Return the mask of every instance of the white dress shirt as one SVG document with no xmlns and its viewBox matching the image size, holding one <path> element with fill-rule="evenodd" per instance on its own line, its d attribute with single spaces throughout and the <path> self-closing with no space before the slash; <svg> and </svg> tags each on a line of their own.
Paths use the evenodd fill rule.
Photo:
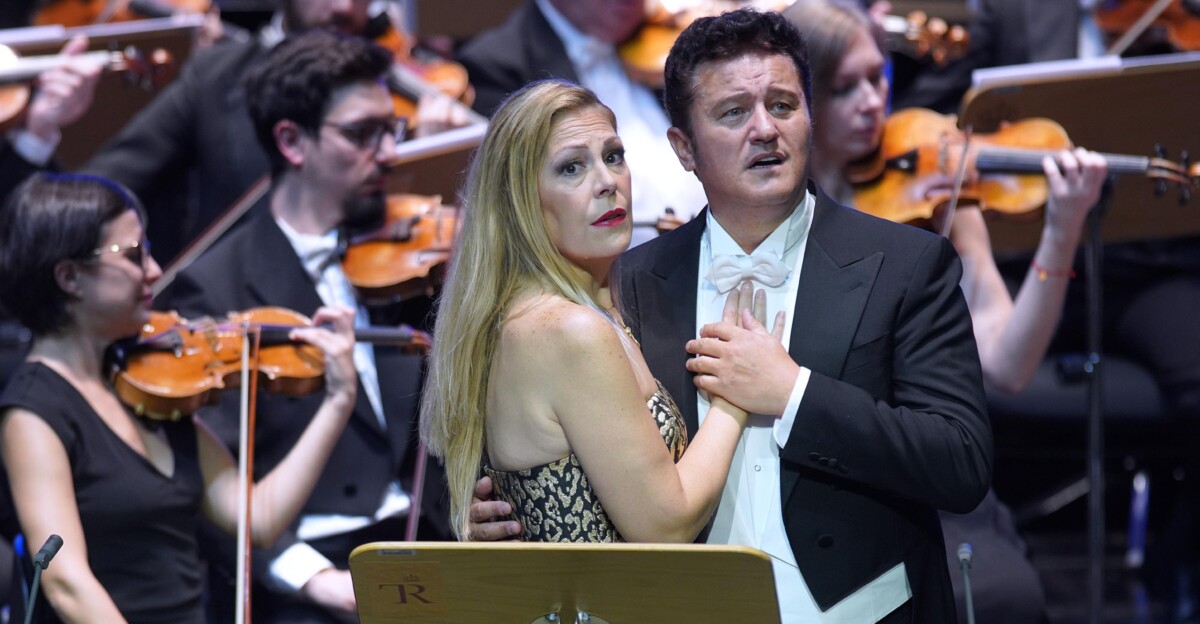
<svg viewBox="0 0 1200 624">
<path fill-rule="evenodd" d="M 537 5 L 561 41 L 579 77 L 580 83 L 594 92 L 602 102 L 612 110 L 617 120 L 618 132 L 626 150 L 626 158 L 632 178 L 634 236 L 631 247 L 656 236 L 654 225 L 667 208 L 672 208 L 676 216 L 686 221 L 697 215 L 707 202 L 703 188 L 696 177 L 681 166 L 666 136 L 670 124 L 661 104 L 649 88 L 631 80 L 625 72 L 612 44 L 605 43 L 580 32 L 546 0 L 536 0 Z"/>
<path fill-rule="evenodd" d="M 752 414 L 737 448 L 707 542 L 744 545 L 760 549 L 771 556 L 782 623 L 787 624 L 806 623 L 835 624 L 860 624 L 878 621 L 911 597 L 911 589 L 902 562 L 824 612 L 819 610 L 799 570 L 784 527 L 780 486 L 780 450 L 785 447 L 812 371 L 802 366 L 782 418 Z M 782 342 L 785 349 L 789 348 L 800 274 L 816 202 L 812 194 L 808 193 L 789 217 L 754 250 L 754 254 L 771 254 L 793 269 L 784 283 L 774 287 L 754 286 L 766 291 L 768 329 L 780 309 L 788 313 Z M 697 336 L 702 325 L 720 320 L 726 298 L 706 277 L 713 258 L 723 255 L 746 255 L 709 211 L 700 250 L 697 292 Z M 699 419 L 702 423 L 710 405 L 706 397 L 697 392 Z"/>
<path fill-rule="evenodd" d="M 299 234 L 282 219 L 276 218 L 276 222 L 289 241 L 314 283 L 319 296 L 325 306 L 341 305 L 356 310 L 355 327 L 364 327 L 370 324 L 366 309 L 358 304 L 353 287 L 344 274 L 336 257 L 337 231 L 331 231 L 323 235 Z M 377 511 L 371 517 L 327 514 L 301 515 L 297 533 L 300 540 L 311 540 L 346 533 L 367 526 L 385 518 L 406 514 L 411 506 L 410 498 L 397 479 L 391 483 Z M 270 568 L 272 579 L 278 588 L 297 591 L 319 571 L 333 567 L 333 563 L 303 542 L 298 542 L 286 550 L 272 562 Z M 380 424 L 386 428 L 373 348 L 369 343 L 356 343 L 353 355 L 356 370 L 370 404 Z"/>
</svg>

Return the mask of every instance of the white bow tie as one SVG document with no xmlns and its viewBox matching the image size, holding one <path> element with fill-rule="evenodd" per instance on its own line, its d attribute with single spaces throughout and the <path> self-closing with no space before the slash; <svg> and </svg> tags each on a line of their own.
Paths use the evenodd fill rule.
<svg viewBox="0 0 1200 624">
<path fill-rule="evenodd" d="M 791 271 L 784 263 L 772 254 L 763 253 L 755 255 L 722 255 L 714 258 L 706 278 L 715 285 L 720 293 L 725 293 L 736 287 L 743 281 L 749 279 L 770 287 L 780 286 L 786 281 Z"/>
</svg>

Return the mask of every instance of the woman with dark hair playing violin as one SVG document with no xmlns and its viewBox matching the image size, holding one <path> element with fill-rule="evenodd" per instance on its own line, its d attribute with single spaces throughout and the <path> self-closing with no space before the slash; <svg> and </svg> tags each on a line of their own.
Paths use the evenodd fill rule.
<svg viewBox="0 0 1200 624">
<path fill-rule="evenodd" d="M 151 286 L 162 274 L 145 241 L 143 208 L 126 189 L 103 178 L 42 173 L 23 183 L 0 212 L 0 303 L 34 333 L 33 349 L 0 399 L 0 448 L 22 530 L 29 544 L 41 544 L 52 532 L 63 536 L 64 546 L 43 578 L 44 594 L 54 611 L 41 610 L 48 621 L 204 623 L 200 556 L 195 533 L 202 514 L 227 532 L 238 524 L 238 473 L 231 454 L 203 422 L 187 417 L 175 422 L 149 423 L 122 406 L 109 384 L 104 364 L 106 349 L 117 339 L 136 334 L 149 317 Z M 323 308 L 314 320 L 332 323 L 334 329 L 297 328 L 290 337 L 319 347 L 325 354 L 327 392 L 321 410 L 281 464 L 253 486 L 251 536 L 256 544 L 270 544 L 295 517 L 312 489 L 353 408 L 357 393 L 352 354 L 352 311 Z"/>
</svg>

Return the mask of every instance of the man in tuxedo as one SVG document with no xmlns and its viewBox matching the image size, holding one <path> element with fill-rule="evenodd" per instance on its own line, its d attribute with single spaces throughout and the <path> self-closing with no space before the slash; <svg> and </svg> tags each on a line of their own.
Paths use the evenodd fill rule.
<svg viewBox="0 0 1200 624">
<path fill-rule="evenodd" d="M 474 109 L 490 116 L 506 96 L 531 81 L 553 77 L 569 80 L 591 89 L 615 114 L 637 193 L 634 215 L 633 246 L 656 236 L 655 224 L 670 211 L 681 220 L 691 219 L 704 203 L 703 189 L 697 180 L 678 166 L 665 135 L 670 124 L 661 105 L 661 93 L 635 81 L 617 56 L 616 45 L 629 38 L 646 17 L 644 0 L 533 0 L 519 7 L 503 25 L 475 37 L 460 49 L 457 59 L 468 71 L 476 93 Z"/>
<path fill-rule="evenodd" d="M 246 93 L 252 124 L 272 167 L 271 208 L 225 238 L 179 275 L 163 302 L 190 318 L 264 306 L 283 306 L 310 316 L 321 304 L 356 307 L 360 327 L 370 321 L 340 267 L 338 246 L 347 229 L 366 226 L 383 216 L 385 163 L 393 156 L 397 127 L 391 99 L 379 80 L 391 63 L 390 53 L 362 39 L 314 31 L 279 44 L 248 78 Z M 256 553 L 256 576 L 266 582 L 253 595 L 256 622 L 354 622 L 355 601 L 347 567 L 352 548 L 369 541 L 402 539 L 411 504 L 412 481 L 400 482 L 411 473 L 421 360 L 396 349 L 360 343 L 354 353 L 360 381 L 357 406 L 294 530 L 278 549 Z M 297 440 L 320 403 L 320 396 L 288 397 L 263 393 L 257 400 L 256 473 L 268 472 Z M 201 416 L 232 447 L 238 446 L 236 403 L 228 401 Z M 432 470 L 425 500 L 434 504 L 441 498 L 440 473 Z M 449 513 L 431 509 L 422 519 L 443 520 Z M 423 537 L 443 538 L 448 534 L 442 526 Z M 225 586 L 217 577 L 212 590 L 218 597 Z"/>
<path fill-rule="evenodd" d="M 619 260 L 617 298 L 653 373 L 677 399 L 692 432 L 707 407 L 706 392 L 716 393 L 755 414 L 742 439 L 707 541 L 750 545 L 771 554 L 783 622 L 954 622 L 955 611 L 936 508 L 965 512 L 979 503 L 990 485 L 992 442 L 984 405 L 982 378 L 968 311 L 958 284 L 962 270 L 952 246 L 943 238 L 840 207 L 806 179 L 810 131 L 809 68 L 800 35 L 779 15 L 743 10 L 696 22 L 679 37 L 666 66 L 666 105 L 673 124 L 669 136 L 681 163 L 703 182 L 710 206 L 695 221 L 627 253 Z M 745 328 L 719 322 L 725 293 L 746 278 L 765 291 L 769 317 L 781 309 L 788 313 L 783 346 L 753 321 Z"/>
</svg>

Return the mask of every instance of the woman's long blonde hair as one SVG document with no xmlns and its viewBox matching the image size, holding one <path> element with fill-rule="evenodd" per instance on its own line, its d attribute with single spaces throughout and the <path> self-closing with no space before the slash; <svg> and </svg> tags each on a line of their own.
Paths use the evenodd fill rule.
<svg viewBox="0 0 1200 624">
<path fill-rule="evenodd" d="M 450 495 L 451 525 L 460 539 L 469 539 L 469 509 L 475 485 L 481 473 L 489 376 L 503 320 L 517 293 L 533 284 L 578 303 L 604 312 L 585 290 L 571 280 L 572 266 L 556 249 L 547 232 L 539 200 L 538 177 L 554 125 L 565 116 L 588 109 L 601 109 L 616 127 L 614 115 L 589 90 L 567 82 L 552 80 L 532 83 L 508 97 L 495 114 L 470 169 L 464 196 L 465 216 L 439 303 L 434 343 L 421 406 L 420 433 L 430 452 L 444 461 Z"/>
</svg>

